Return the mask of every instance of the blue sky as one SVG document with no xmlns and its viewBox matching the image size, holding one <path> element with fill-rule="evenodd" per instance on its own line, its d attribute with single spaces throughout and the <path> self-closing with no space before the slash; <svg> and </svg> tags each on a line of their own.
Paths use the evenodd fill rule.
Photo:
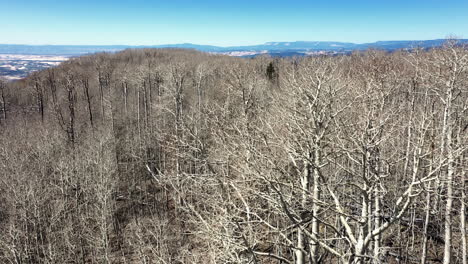
<svg viewBox="0 0 468 264">
<path fill-rule="evenodd" d="M 270 41 L 294 41 L 298 40 L 323 41 L 340 41 L 360 43 L 382 40 L 416 40 L 442 38 L 452 35 L 468 39 L 468 0 L 405 0 L 367 0 L 363 1 L 341 0 L 314 1 L 292 0 L 287 1 L 271 0 L 204 1 L 170 0 L 166 1 L 152 0 L 73 0 L 0 0 L 0 44 L 49 44 L 104 45 L 108 44 L 149 45 L 180 43 L 190 43 L 226 46 L 258 44 Z"/>
</svg>

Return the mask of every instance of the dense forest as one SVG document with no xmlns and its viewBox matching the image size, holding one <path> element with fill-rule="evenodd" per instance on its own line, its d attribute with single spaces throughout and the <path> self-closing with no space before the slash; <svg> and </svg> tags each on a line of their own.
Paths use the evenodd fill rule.
<svg viewBox="0 0 468 264">
<path fill-rule="evenodd" d="M 71 59 L 57 67 L 37 72 L 20 81 L 0 83 L 0 263 L 295 263 L 452 263 L 467 264 L 468 93 L 468 49 L 449 40 L 442 48 L 392 52 L 373 50 L 346 55 L 287 58 L 260 57 L 245 59 L 178 49 L 131 49 L 116 53 L 101 53 Z"/>
</svg>

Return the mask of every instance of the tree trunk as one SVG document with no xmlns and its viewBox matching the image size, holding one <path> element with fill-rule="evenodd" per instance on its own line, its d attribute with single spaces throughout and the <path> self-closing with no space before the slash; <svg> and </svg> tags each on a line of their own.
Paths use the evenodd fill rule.
<svg viewBox="0 0 468 264">
<path fill-rule="evenodd" d="M 35 86 L 37 98 L 37 102 L 40 114 L 41 114 L 41 121 L 43 124 L 44 120 L 44 100 L 42 87 L 39 84 L 37 80 L 36 79 Z"/>
<path fill-rule="evenodd" d="M 307 153 L 307 159 L 304 159 L 304 163 L 303 174 L 301 180 L 302 196 L 301 205 L 303 210 L 304 210 L 307 204 L 309 187 L 310 175 L 310 162 L 308 159 L 310 155 L 311 154 Z M 301 230 L 302 226 L 299 226 L 297 232 L 297 239 L 296 260 L 296 264 L 304 264 L 305 262 L 304 252 L 305 248 L 305 243 L 303 231 Z"/>
<path fill-rule="evenodd" d="M 467 179 L 463 178 L 463 182 L 464 182 L 462 190 L 461 204 L 460 213 L 461 230 L 462 248 L 462 264 L 468 264 L 467 255 L 467 237 L 466 216 L 466 186 L 465 182 L 466 180 Z"/>
<path fill-rule="evenodd" d="M 425 215 L 424 225 L 423 230 L 423 240 L 422 247 L 421 260 L 421 264 L 426 264 L 427 254 L 428 232 L 428 227 L 430 222 L 431 202 L 431 195 L 430 191 L 431 187 L 429 186 L 426 196 Z"/>
<path fill-rule="evenodd" d="M 1 89 L 2 108 L 3 118 L 5 120 L 7 119 L 6 104 L 6 103 L 5 86 L 2 84 L 0 84 L 2 86 L 0 87 Z"/>
<path fill-rule="evenodd" d="M 453 195 L 453 185 L 454 167 L 455 163 L 454 156 L 452 133 L 453 131 L 452 127 L 453 125 L 451 114 L 452 116 L 452 102 L 453 88 L 449 86 L 447 93 L 446 100 L 446 104 L 444 114 L 444 118 L 445 120 L 444 125 L 446 126 L 445 133 L 446 142 L 447 158 L 448 165 L 447 166 L 447 177 L 446 182 L 447 194 L 447 198 L 444 216 L 445 231 L 444 234 L 444 255 L 443 264 L 450 264 L 452 255 L 452 217 Z"/>
<path fill-rule="evenodd" d="M 126 82 L 122 84 L 124 96 L 124 104 L 125 116 L 128 117 L 128 87 L 127 82 Z"/>
<path fill-rule="evenodd" d="M 433 183 L 431 181 L 428 186 L 426 197 L 425 213 L 425 217 L 423 231 L 423 240 L 421 258 L 421 264 L 425 264 L 427 258 L 428 228 L 430 221 L 431 212 L 432 212 L 431 206 L 434 206 L 430 203 L 432 202 L 431 195 L 431 189 L 437 190 L 438 186 L 433 187 Z M 432 127 L 430 146 L 431 153 L 430 156 L 429 172 L 432 172 L 434 169 L 435 146 L 435 131 L 434 127 Z M 432 113 L 434 113 L 434 108 L 435 104 L 432 104 Z M 433 126 L 435 125 L 435 120 L 433 120 Z"/>
<path fill-rule="evenodd" d="M 444 246 L 444 257 L 443 264 L 451 264 L 452 244 L 452 217 L 453 195 L 453 186 L 454 164 L 454 157 L 451 145 L 452 143 L 451 129 L 447 130 L 447 134 L 448 158 L 447 184 L 447 198 L 445 211 L 444 218 L 445 227 L 444 238 L 445 243 Z"/>
<path fill-rule="evenodd" d="M 87 107 L 89 118 L 90 123 L 91 127 L 94 127 L 94 123 L 92 109 L 92 105 L 91 98 L 89 92 L 89 81 L 90 80 L 87 79 L 83 80 L 84 89 L 87 105 Z"/>
<path fill-rule="evenodd" d="M 381 225 L 381 219 L 380 200 L 380 196 L 379 189 L 376 187 L 374 191 L 375 206 L 374 211 L 375 214 L 374 219 L 374 229 L 378 229 Z M 375 261 L 376 263 L 380 263 L 380 254 L 381 236 L 382 235 L 378 234 L 374 237 L 374 255 Z"/>
<path fill-rule="evenodd" d="M 467 204 L 466 196 L 467 188 L 466 181 L 467 181 L 466 177 L 466 173 L 468 168 L 462 166 L 462 175 L 461 179 L 462 183 L 461 200 L 460 215 L 460 228 L 462 247 L 462 264 L 468 264 L 467 253 L 467 231 L 466 220 L 467 222 L 466 215 L 466 202 Z M 461 159 L 461 163 L 462 165 L 465 161 L 465 165 L 467 161 L 464 155 Z"/>
<path fill-rule="evenodd" d="M 320 207 L 318 202 L 321 196 L 319 182 L 320 175 L 319 168 L 321 164 L 321 155 L 320 144 L 316 143 L 314 152 L 313 179 L 313 197 L 312 218 L 313 216 L 312 223 L 312 234 L 318 241 L 319 237 L 319 223 L 318 219 Z M 311 239 L 310 246 L 310 257 L 313 264 L 317 263 L 318 259 L 318 243 Z"/>
<path fill-rule="evenodd" d="M 73 84 L 69 84 L 67 88 L 68 96 L 69 119 L 68 128 L 68 139 L 72 146 L 73 147 L 74 147 L 75 141 L 75 99 L 74 88 Z"/>
<path fill-rule="evenodd" d="M 101 118 L 104 119 L 105 119 L 105 113 L 104 96 L 104 83 L 103 77 L 101 72 L 99 72 L 99 77 L 98 75 L 99 81 L 99 87 L 100 95 L 101 113 Z"/>
</svg>

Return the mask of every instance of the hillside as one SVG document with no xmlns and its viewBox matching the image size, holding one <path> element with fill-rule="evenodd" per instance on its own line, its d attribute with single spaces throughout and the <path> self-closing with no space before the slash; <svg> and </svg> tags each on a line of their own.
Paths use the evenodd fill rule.
<svg viewBox="0 0 468 264">
<path fill-rule="evenodd" d="M 129 49 L 113 53 L 100 53 L 72 58 L 55 67 L 36 72 L 17 82 L 0 82 L 0 263 L 403 263 L 440 263 L 446 251 L 455 263 L 461 263 L 466 240 L 466 205 L 468 150 L 468 49 L 448 41 L 443 47 L 389 53 L 362 46 L 363 50 L 344 55 L 285 58 L 259 57 L 246 59 L 183 49 Z M 401 43 L 379 43 L 388 47 L 400 47 Z"/>
</svg>

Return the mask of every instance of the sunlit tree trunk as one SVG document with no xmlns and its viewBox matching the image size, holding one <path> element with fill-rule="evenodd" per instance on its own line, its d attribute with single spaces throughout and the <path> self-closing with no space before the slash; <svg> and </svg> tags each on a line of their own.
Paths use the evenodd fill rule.
<svg viewBox="0 0 468 264">
<path fill-rule="evenodd" d="M 309 160 L 310 154 L 307 153 L 303 163 L 304 168 L 303 169 L 303 173 L 301 179 L 302 194 L 301 203 L 302 208 L 305 208 L 306 206 L 309 194 L 310 169 L 310 162 Z M 305 264 L 305 258 L 304 254 L 305 250 L 305 240 L 304 235 L 302 230 L 302 226 L 297 227 L 297 239 L 296 260 L 296 264 Z"/>
<path fill-rule="evenodd" d="M 320 211 L 320 207 L 319 203 L 321 195 L 320 182 L 319 166 L 321 166 L 321 150 L 319 144 L 321 144 L 316 142 L 313 157 L 314 162 L 313 167 L 313 173 L 312 178 L 313 182 L 312 193 L 313 197 L 312 214 L 313 219 L 312 220 L 312 235 L 316 239 L 312 239 L 310 243 L 310 252 L 311 262 L 315 264 L 318 260 L 318 250 L 319 244 L 314 240 L 319 240 L 319 219 L 318 221 Z"/>
<path fill-rule="evenodd" d="M 454 124 L 452 115 L 453 87 L 455 83 L 455 79 L 451 79 L 446 91 L 445 101 L 444 118 L 444 128 L 445 134 L 442 136 L 445 137 L 446 143 L 447 165 L 446 190 L 447 191 L 446 196 L 447 196 L 444 217 L 444 224 L 445 228 L 444 235 L 444 255 L 443 264 L 450 264 L 452 256 L 452 211 L 454 195 L 453 190 L 453 179 L 455 171 L 455 163 L 453 139 L 453 126 Z"/>
</svg>

